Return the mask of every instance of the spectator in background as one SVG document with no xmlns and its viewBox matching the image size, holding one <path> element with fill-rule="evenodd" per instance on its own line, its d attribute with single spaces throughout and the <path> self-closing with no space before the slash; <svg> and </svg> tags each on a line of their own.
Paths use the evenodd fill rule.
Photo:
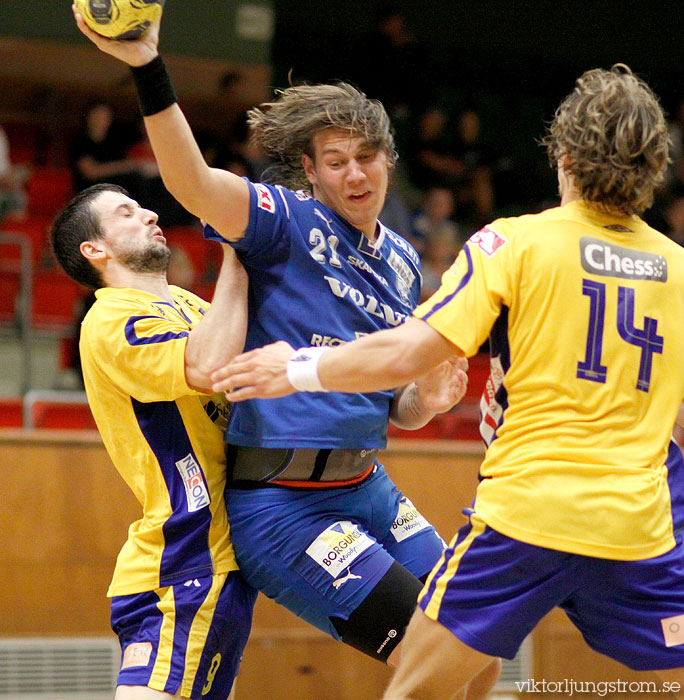
<svg viewBox="0 0 684 700">
<path fill-rule="evenodd" d="M 137 140 L 136 132 L 115 121 L 113 109 L 108 103 L 100 101 L 94 103 L 87 109 L 83 129 L 74 140 L 71 146 L 70 163 L 73 171 L 75 188 L 77 192 L 97 183 L 108 182 L 122 186 L 130 192 L 132 197 L 140 202 L 143 194 L 143 176 L 140 163 L 128 157 L 128 150 Z"/>
<path fill-rule="evenodd" d="M 416 186 L 424 190 L 433 185 L 451 187 L 463 173 L 463 165 L 458 161 L 453 152 L 448 134 L 448 119 L 446 111 L 437 105 L 432 105 L 421 113 L 417 121 L 417 132 L 411 148 L 408 154 L 411 176 Z"/>
<path fill-rule="evenodd" d="M 429 239 L 437 237 L 443 238 L 449 242 L 454 251 L 454 257 L 464 242 L 460 235 L 459 228 L 452 218 L 455 211 L 455 202 L 452 190 L 447 187 L 435 185 L 430 187 L 424 192 L 422 206 L 415 214 L 412 226 L 412 236 L 410 240 L 422 257 Z"/>
<path fill-rule="evenodd" d="M 76 192 L 98 183 L 107 182 L 124 187 L 138 203 L 147 208 L 161 212 L 160 224 L 166 228 L 177 225 L 187 225 L 197 221 L 172 197 L 163 184 L 155 158 L 142 126 L 127 125 L 117 121 L 112 108 L 107 102 L 97 101 L 86 110 L 84 129 L 74 140 L 71 147 L 70 158 Z"/>
<path fill-rule="evenodd" d="M 456 199 L 456 218 L 474 231 L 490 219 L 494 204 L 494 191 L 492 180 L 493 155 L 480 138 L 480 119 L 475 111 L 469 109 L 462 111 L 456 122 L 455 135 L 451 135 L 449 116 L 444 108 L 434 105 L 423 112 L 418 121 L 418 137 L 410 155 L 412 176 L 417 186 L 423 189 L 436 185 L 449 188 L 453 191 Z"/>
<path fill-rule="evenodd" d="M 5 130 L 0 126 L 0 222 L 8 214 L 18 217 L 24 216 L 26 212 L 27 198 L 25 187 L 28 172 L 27 168 L 15 166 L 10 160 L 10 144 Z"/>
<path fill-rule="evenodd" d="M 378 218 L 387 227 L 401 235 L 412 243 L 411 237 L 412 225 L 410 209 L 400 191 L 395 187 L 389 187 L 383 207 Z"/>
<path fill-rule="evenodd" d="M 671 148 L 670 155 L 671 159 L 670 174 L 670 179 L 678 179 L 684 183 L 684 178 L 681 177 L 680 165 L 684 156 L 684 96 L 679 101 L 676 111 L 675 116 L 669 120 L 668 129 L 670 138 Z"/>
<path fill-rule="evenodd" d="M 458 251 L 451 236 L 439 233 L 430 236 L 425 241 L 424 251 L 421 260 L 421 273 L 422 277 L 421 296 L 421 302 L 426 300 L 440 288 L 442 276 L 454 262 Z"/>
<path fill-rule="evenodd" d="M 371 99 L 380 99 L 395 123 L 407 120 L 422 111 L 432 98 L 432 90 L 429 84 L 428 55 L 426 49 L 407 29 L 403 11 L 395 2 L 381 2 L 376 8 L 372 28 L 362 36 L 352 54 L 353 62 L 347 69 L 349 78 L 361 87 Z"/>
<path fill-rule="evenodd" d="M 471 109 L 465 109 L 458 116 L 456 127 L 456 137 L 453 147 L 453 154 L 462 167 L 461 175 L 457 177 L 456 186 L 457 208 L 459 212 L 459 218 L 471 221 L 475 230 L 490 220 L 494 205 L 494 190 L 492 182 L 492 168 L 495 160 L 490 148 L 481 141 L 481 124 L 479 114 Z"/>
<path fill-rule="evenodd" d="M 684 185 L 679 185 L 673 188 L 664 207 L 664 214 L 665 226 L 664 233 L 670 238 L 684 247 Z"/>
<path fill-rule="evenodd" d="M 184 209 L 168 191 L 163 182 L 155 156 L 141 119 L 137 126 L 137 139 L 127 150 L 126 155 L 135 165 L 139 174 L 139 189 L 137 196 L 138 202 L 145 207 L 159 212 L 159 225 L 165 228 L 176 226 L 186 226 L 199 223 L 198 219 Z"/>
</svg>

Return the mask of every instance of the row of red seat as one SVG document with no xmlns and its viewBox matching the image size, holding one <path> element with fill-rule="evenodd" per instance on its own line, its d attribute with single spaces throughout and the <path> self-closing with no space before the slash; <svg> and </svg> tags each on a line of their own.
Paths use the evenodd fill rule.
<svg viewBox="0 0 684 700">
<path fill-rule="evenodd" d="M 79 430 L 84 429 L 96 429 L 95 422 L 87 403 L 64 403 L 57 399 L 36 400 L 31 404 L 28 416 L 23 398 L 15 396 L 0 397 L 0 427 Z M 437 416 L 424 427 L 415 431 L 405 431 L 391 426 L 387 436 L 413 439 L 446 439 L 479 440 L 479 420 L 475 419 L 470 411 L 463 413 L 456 411 Z"/>
<path fill-rule="evenodd" d="M 95 424 L 84 392 L 54 391 L 30 391 L 24 396 L 8 396 L 0 397 L 0 427 L 18 427 L 60 429 L 95 429 Z M 446 439 L 479 440 L 479 413 L 477 404 L 488 374 L 488 355 L 478 355 L 470 360 L 468 391 L 462 402 L 451 411 L 437 416 L 424 427 L 415 431 L 404 431 L 391 426 L 388 436 L 415 439 Z"/>
<path fill-rule="evenodd" d="M 33 328 L 63 331 L 73 323 L 77 305 L 85 292 L 59 269 L 52 257 L 48 234 L 54 216 L 68 202 L 74 191 L 73 176 L 69 167 L 33 165 L 29 158 L 36 136 L 30 128 L 25 134 L 22 130 L 13 132 L 14 138 L 9 140 L 12 148 L 25 143 L 25 150 L 12 151 L 12 162 L 26 162 L 31 169 L 27 185 L 27 211 L 23 217 L 11 216 L 0 222 L 0 234 L 9 234 L 9 239 L 0 240 L 0 324 L 13 323 L 16 317 L 18 293 L 20 289 L 22 241 L 29 244 L 34 280 L 34 288 L 31 320 Z M 183 248 L 196 272 L 197 283 L 190 288 L 206 298 L 212 295 L 214 277 L 206 272 L 216 271 L 220 261 L 219 246 L 205 242 L 197 227 L 173 227 L 165 232 L 170 245 Z"/>
<path fill-rule="evenodd" d="M 26 397 L 16 396 L 8 396 L 0 397 L 0 427 L 7 428 L 29 428 L 67 430 L 95 430 L 96 426 L 84 393 L 80 392 L 36 392 L 27 392 Z"/>
</svg>

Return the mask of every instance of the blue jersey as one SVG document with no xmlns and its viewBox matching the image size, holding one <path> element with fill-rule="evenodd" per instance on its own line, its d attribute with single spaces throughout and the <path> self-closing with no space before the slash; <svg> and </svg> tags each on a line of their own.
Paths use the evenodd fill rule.
<svg viewBox="0 0 684 700">
<path fill-rule="evenodd" d="M 417 252 L 402 238 L 380 224 L 377 241 L 373 245 L 364 234 L 307 193 L 259 183 L 250 183 L 250 216 L 245 236 L 233 245 L 250 278 L 250 312 L 246 344 L 248 350 L 283 339 L 295 347 L 337 345 L 381 329 L 391 328 L 404 322 L 418 303 L 420 291 L 420 264 Z M 252 400 L 234 405 L 225 440 L 236 445 L 274 447 L 360 448 L 385 448 L 391 391 L 363 394 L 325 393 L 298 393 L 278 399 Z M 205 237 L 226 242 L 213 228 L 205 227 Z"/>
</svg>

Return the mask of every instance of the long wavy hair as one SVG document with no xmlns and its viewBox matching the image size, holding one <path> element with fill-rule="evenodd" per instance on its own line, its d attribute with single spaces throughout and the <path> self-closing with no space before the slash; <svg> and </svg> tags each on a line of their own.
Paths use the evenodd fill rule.
<svg viewBox="0 0 684 700">
<path fill-rule="evenodd" d="M 289 188 L 311 190 L 302 165 L 302 155 L 306 154 L 314 158 L 313 136 L 326 129 L 333 128 L 349 131 L 350 137 L 361 136 L 369 145 L 385 152 L 391 165 L 396 162 L 395 142 L 388 115 L 380 101 L 368 99 L 366 95 L 348 83 L 340 82 L 334 84 L 300 85 L 277 91 L 277 99 L 249 110 L 247 116 L 252 138 L 273 162 L 262 178 L 266 181 L 281 184 Z"/>
<path fill-rule="evenodd" d="M 654 193 L 663 184 L 669 159 L 669 141 L 664 113 L 654 92 L 624 64 L 616 64 L 610 70 L 596 69 L 587 71 L 577 80 L 575 88 L 561 103 L 543 141 L 553 168 L 562 158 L 565 171 L 571 175 L 582 198 L 606 209 L 629 215 L 642 213 L 653 203 Z"/>
</svg>

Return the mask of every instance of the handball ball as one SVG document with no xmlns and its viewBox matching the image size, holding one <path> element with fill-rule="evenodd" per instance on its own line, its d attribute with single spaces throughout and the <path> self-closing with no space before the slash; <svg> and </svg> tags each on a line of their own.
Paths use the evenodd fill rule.
<svg viewBox="0 0 684 700">
<path fill-rule="evenodd" d="M 97 33 L 105 37 L 118 40 L 132 40 L 137 38 L 147 30 L 150 25 L 161 17 L 164 0 L 74 0 L 77 11 L 82 15 L 87 26 Z"/>
</svg>

